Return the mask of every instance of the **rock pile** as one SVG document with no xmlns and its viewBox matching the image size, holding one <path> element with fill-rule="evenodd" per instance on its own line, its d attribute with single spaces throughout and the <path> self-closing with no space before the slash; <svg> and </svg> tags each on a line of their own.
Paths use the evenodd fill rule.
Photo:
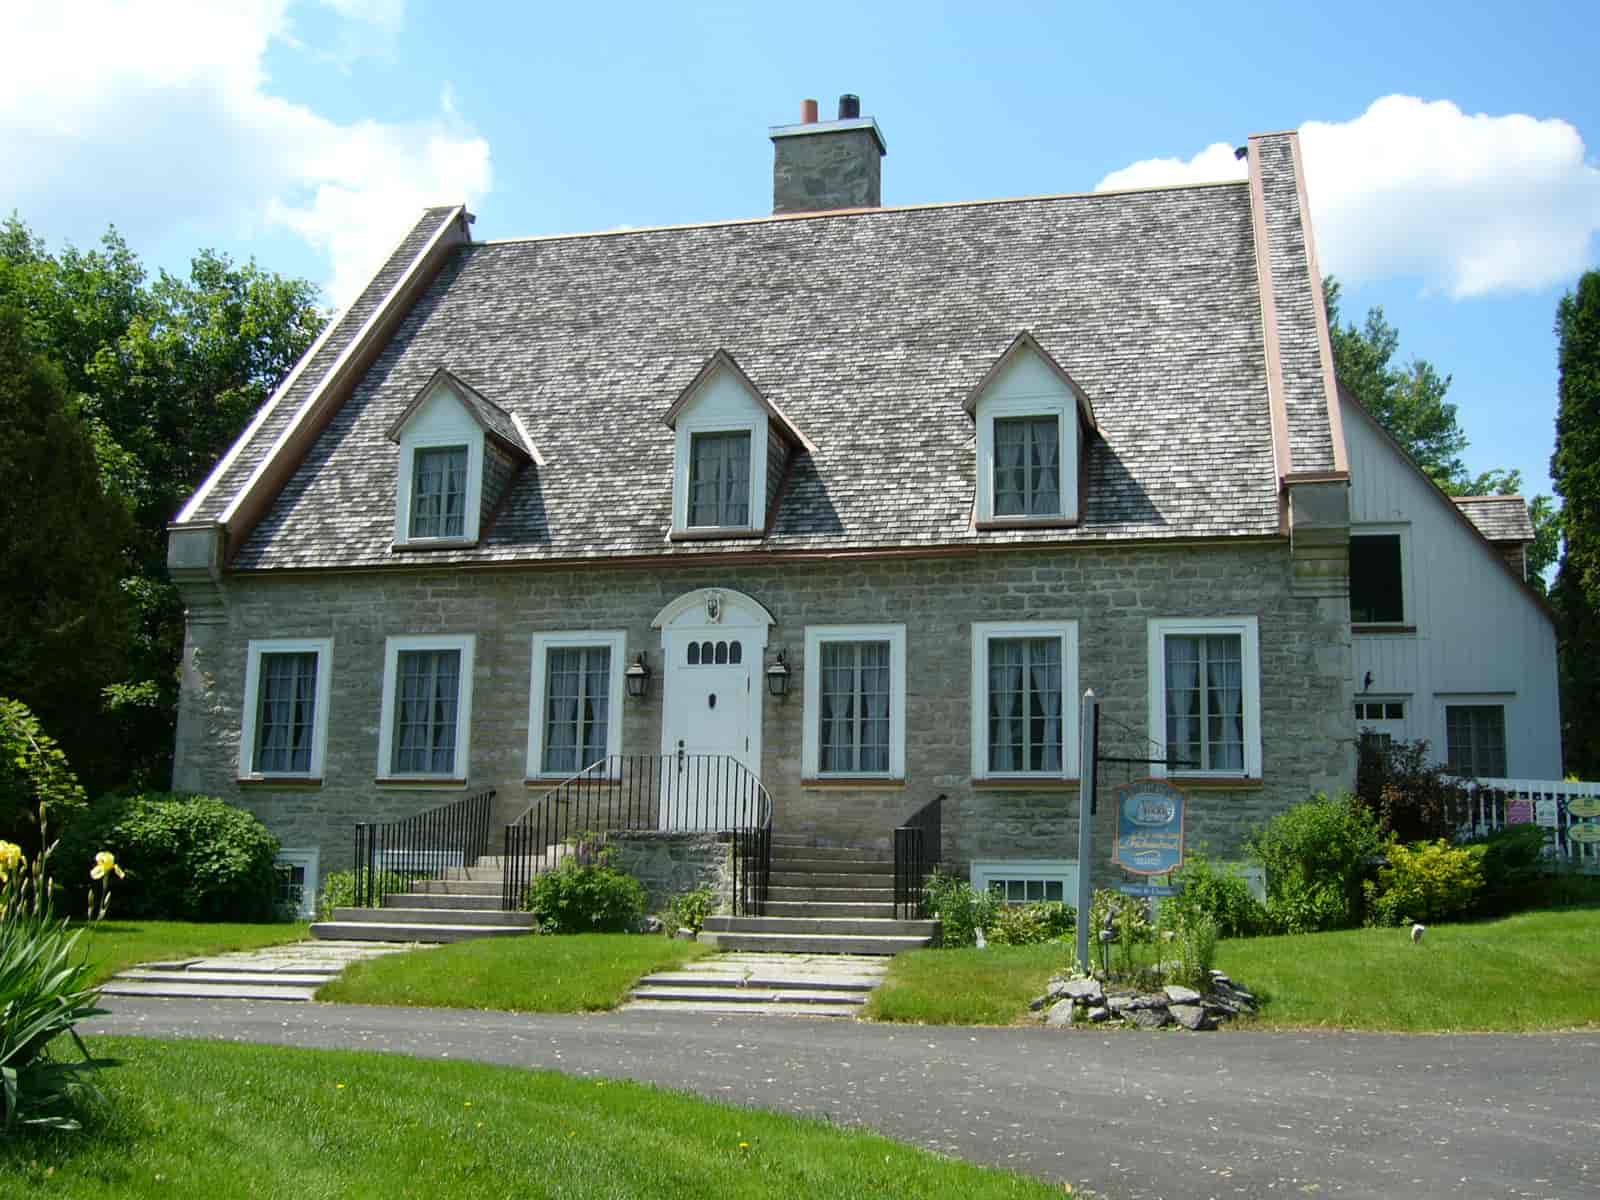
<svg viewBox="0 0 1600 1200">
<path fill-rule="evenodd" d="M 1172 984 L 1157 991 L 1145 992 L 1092 978 L 1053 977 L 1044 993 L 1030 1001 L 1030 1008 L 1047 1027 L 1115 1021 L 1130 1027 L 1153 1029 L 1175 1024 L 1191 1030 L 1214 1029 L 1221 1023 L 1241 1014 L 1252 1015 L 1257 1011 L 1254 995 L 1234 984 L 1225 973 L 1212 970 L 1210 991 L 1204 992 Z"/>
</svg>

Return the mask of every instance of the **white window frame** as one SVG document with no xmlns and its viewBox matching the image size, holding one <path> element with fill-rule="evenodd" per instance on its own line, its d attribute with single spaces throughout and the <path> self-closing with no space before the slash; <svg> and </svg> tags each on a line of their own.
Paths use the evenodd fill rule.
<svg viewBox="0 0 1600 1200">
<path fill-rule="evenodd" d="M 1397 622 L 1356 622 L 1352 616 L 1352 624 L 1377 631 L 1420 629 L 1412 579 L 1412 562 L 1411 527 L 1409 523 L 1365 523 L 1352 525 L 1349 535 L 1352 539 L 1363 536 L 1398 536 L 1401 560 L 1402 619 Z"/>
<path fill-rule="evenodd" d="M 414 635 L 392 636 L 386 639 L 377 775 L 379 781 L 395 783 L 415 782 L 465 786 L 470 760 L 470 740 L 475 634 L 460 635 Z M 460 651 L 459 692 L 457 702 L 455 747 L 452 769 L 446 773 L 395 773 L 392 769 L 394 728 L 399 654 L 406 651 L 453 650 Z"/>
<path fill-rule="evenodd" d="M 485 432 L 452 387 L 442 379 L 422 406 L 412 414 L 399 439 L 394 542 L 396 549 L 419 549 L 470 545 L 478 542 L 484 472 Z M 467 449 L 467 468 L 463 531 L 459 537 L 412 538 L 410 531 L 412 492 L 415 478 L 416 454 L 419 450 L 452 448 L 465 445 Z"/>
<path fill-rule="evenodd" d="M 325 769 L 333 642 L 331 638 L 285 639 L 252 639 L 248 642 L 238 763 L 238 777 L 242 780 L 271 779 L 276 778 L 321 780 Z M 314 732 L 310 768 L 307 772 L 265 772 L 257 770 L 254 763 L 261 680 L 260 663 L 262 654 L 298 654 L 313 653 L 317 654 L 317 676 L 315 692 Z"/>
<path fill-rule="evenodd" d="M 315 918 L 317 908 L 317 897 L 320 880 L 320 848 L 285 848 L 280 850 L 275 859 L 275 865 L 300 866 L 305 872 L 304 894 L 297 914 L 303 918 Z"/>
<path fill-rule="evenodd" d="M 976 410 L 977 474 L 977 522 L 996 525 L 1056 524 L 1078 520 L 1078 506 L 1076 401 L 1063 384 L 1061 396 L 1035 395 L 980 398 Z M 1056 416 L 1058 436 L 1059 511 L 1054 514 L 996 516 L 994 498 L 995 420 L 999 418 Z"/>
<path fill-rule="evenodd" d="M 621 754 L 626 661 L 626 634 L 624 630 L 543 632 L 532 634 L 529 703 L 529 727 L 525 773 L 527 779 L 561 779 L 568 775 L 551 775 L 542 769 L 548 653 L 552 648 L 607 648 L 610 652 L 606 754 L 608 758 Z"/>
<path fill-rule="evenodd" d="M 972 861 L 969 870 L 970 885 L 975 892 L 986 893 L 992 881 L 1010 879 L 1041 880 L 1047 882 L 1060 881 L 1063 886 L 1063 903 L 1075 907 L 1077 903 L 1078 860 L 1054 859 L 990 859 Z"/>
<path fill-rule="evenodd" d="M 1259 623 L 1255 615 L 1211 618 L 1158 618 L 1149 620 L 1147 658 L 1150 684 L 1148 702 L 1150 755 L 1154 760 L 1149 773 L 1154 777 L 1257 780 L 1262 778 Z M 1241 638 L 1241 683 L 1244 726 L 1243 734 L 1244 770 L 1168 769 L 1165 761 L 1167 754 L 1165 698 L 1166 687 L 1164 641 L 1168 634 L 1184 636 L 1237 635 Z"/>
<path fill-rule="evenodd" d="M 906 627 L 903 623 L 877 625 L 829 625 L 807 626 L 804 633 L 802 775 L 806 779 L 837 780 L 868 779 L 904 781 L 905 777 L 906 691 Z M 889 768 L 887 772 L 820 772 L 820 713 L 821 653 L 825 642 L 889 642 L 890 658 L 890 701 Z"/>
<path fill-rule="evenodd" d="M 707 414 L 701 417 L 680 417 L 676 425 L 676 444 L 674 474 L 673 529 L 676 535 L 710 537 L 719 535 L 760 533 L 765 527 L 766 510 L 768 445 L 768 419 L 764 410 L 757 409 L 746 419 L 730 419 L 726 416 Z M 748 524 L 738 526 L 689 526 L 688 521 L 693 437 L 698 434 L 732 434 L 749 433 L 750 443 Z"/>
<path fill-rule="evenodd" d="M 1515 693 L 1435 693 L 1436 709 L 1435 726 L 1438 734 L 1433 742 L 1440 765 L 1449 766 L 1449 732 L 1448 711 L 1449 707 L 1499 707 L 1502 713 L 1502 730 L 1505 748 L 1506 774 L 1498 778 L 1516 778 L 1513 763 L 1512 719 Z"/>
<path fill-rule="evenodd" d="M 1078 686 L 1078 621 L 999 622 L 973 622 L 971 629 L 971 686 L 970 690 L 972 778 L 976 781 L 1051 781 L 1072 780 L 1078 778 L 1078 732 L 1080 700 Z M 1017 771 L 1013 772 L 991 772 L 988 768 L 988 710 L 989 642 L 996 639 L 1034 638 L 1060 638 L 1062 649 L 1062 769 L 1058 772 Z"/>
</svg>

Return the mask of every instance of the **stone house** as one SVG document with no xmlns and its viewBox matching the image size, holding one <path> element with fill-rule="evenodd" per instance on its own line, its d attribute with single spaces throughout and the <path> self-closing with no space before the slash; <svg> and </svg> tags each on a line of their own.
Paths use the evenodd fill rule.
<svg viewBox="0 0 1600 1200">
<path fill-rule="evenodd" d="M 219 795 L 259 813 L 307 881 L 349 862 L 353 824 L 408 815 L 490 787 L 504 823 L 559 780 L 611 755 L 723 754 L 755 771 L 773 799 L 775 829 L 829 845 L 884 847 L 908 815 L 941 796 L 944 863 L 1028 894 L 1071 894 L 1076 842 L 1079 696 L 1091 686 L 1103 702 L 1105 753 L 1138 762 L 1112 777 L 1164 775 L 1192 793 L 1187 836 L 1230 858 L 1250 826 L 1313 792 L 1352 785 L 1355 735 L 1349 590 L 1350 470 L 1296 134 L 1250 137 L 1247 182 L 887 208 L 878 201 L 883 132 L 848 105 L 837 120 L 776 127 L 773 215 L 697 225 L 475 242 L 463 207 L 430 208 L 281 386 L 171 525 L 169 563 L 188 610 L 174 786 Z"/>
</svg>

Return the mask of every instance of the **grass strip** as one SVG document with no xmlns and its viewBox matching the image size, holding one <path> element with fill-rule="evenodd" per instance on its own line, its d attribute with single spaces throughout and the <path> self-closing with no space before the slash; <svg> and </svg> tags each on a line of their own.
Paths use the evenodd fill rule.
<svg viewBox="0 0 1600 1200">
<path fill-rule="evenodd" d="M 79 1135 L 36 1134 L 0 1143 L 0 1191 L 31 1197 L 173 1200 L 242 1196 L 319 1200 L 416 1197 L 456 1200 L 673 1196 L 725 1200 L 774 1196 L 1032 1198 L 1063 1194 L 1061 1186 L 957 1161 L 874 1135 L 847 1131 L 824 1122 L 727 1106 L 645 1085 L 459 1062 L 422 1061 L 391 1055 L 91 1036 L 92 1050 L 119 1063 L 100 1074 L 110 1104 Z"/>
<path fill-rule="evenodd" d="M 308 936 L 308 923 L 300 922 L 261 924 L 176 922 L 172 921 L 119 921 L 114 918 L 85 928 L 79 946 L 96 967 L 95 982 L 103 982 L 123 969 L 142 963 L 208 956 L 229 951 L 246 950 L 303 940 Z"/>
<path fill-rule="evenodd" d="M 997 1025 L 1012 1024 L 1026 1014 L 1028 1001 L 1041 992 L 1050 975 L 1066 966 L 1072 952 L 1064 946 L 1047 944 L 1038 946 L 916 950 L 895 956 L 885 981 L 873 992 L 863 1014 L 872 1020 L 934 1024 Z"/>
<path fill-rule="evenodd" d="M 1255 993 L 1264 1006 L 1255 1028 L 1331 1028 L 1405 1032 L 1517 1032 L 1600 1027 L 1600 907 L 1529 912 L 1495 921 L 1432 926 L 1415 946 L 1407 929 L 1365 929 L 1296 936 L 1228 940 L 1218 946 L 1217 965 Z"/>
<path fill-rule="evenodd" d="M 536 1012 L 600 1011 L 617 1007 L 640 976 L 677 966 L 712 952 L 710 947 L 686 941 L 634 934 L 580 934 L 482 939 L 422 951 L 404 952 L 356 963 L 316 993 L 319 1000 L 346 1003 Z"/>
</svg>

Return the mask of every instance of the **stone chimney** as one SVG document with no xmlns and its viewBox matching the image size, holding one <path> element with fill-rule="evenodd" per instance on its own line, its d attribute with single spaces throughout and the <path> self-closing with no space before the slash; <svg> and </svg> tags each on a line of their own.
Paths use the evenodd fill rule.
<svg viewBox="0 0 1600 1200">
<path fill-rule="evenodd" d="M 887 153 L 885 141 L 873 117 L 861 118 L 859 97 L 847 94 L 840 97 L 837 120 L 819 122 L 816 101 L 809 99 L 802 102 L 802 118 L 799 124 L 772 127 L 769 132 L 774 145 L 773 214 L 880 207 L 881 158 Z"/>
</svg>

